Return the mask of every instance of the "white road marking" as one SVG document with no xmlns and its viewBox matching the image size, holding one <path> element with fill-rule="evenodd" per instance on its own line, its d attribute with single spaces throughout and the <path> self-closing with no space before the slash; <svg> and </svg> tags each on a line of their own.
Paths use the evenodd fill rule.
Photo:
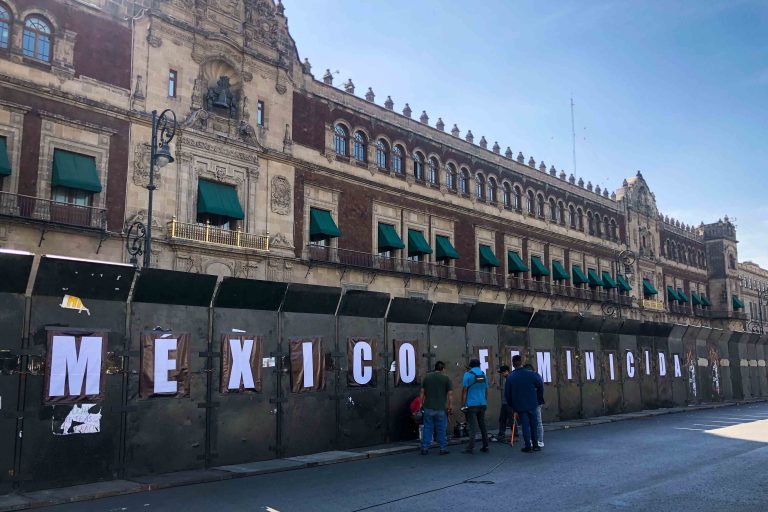
<svg viewBox="0 0 768 512">
<path fill-rule="evenodd" d="M 707 429 L 704 429 L 690 428 L 682 427 L 673 427 L 673 429 L 680 430 L 699 431 L 703 431 Z"/>
</svg>

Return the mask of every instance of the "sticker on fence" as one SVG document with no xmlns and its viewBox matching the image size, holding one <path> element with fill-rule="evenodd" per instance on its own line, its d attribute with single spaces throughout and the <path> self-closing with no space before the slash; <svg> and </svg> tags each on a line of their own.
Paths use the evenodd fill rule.
<svg viewBox="0 0 768 512">
<path fill-rule="evenodd" d="M 88 308 L 84 304 L 82 300 L 78 297 L 71 295 L 64 295 L 61 303 L 59 307 L 66 309 L 73 309 L 77 310 L 79 315 L 84 310 L 90 317 L 90 312 Z"/>
<path fill-rule="evenodd" d="M 100 424 L 102 416 L 100 404 L 95 404 L 83 403 L 70 406 L 54 406 L 52 422 L 52 431 L 53 435 L 64 436 L 79 434 L 96 434 L 100 432 Z"/>
</svg>

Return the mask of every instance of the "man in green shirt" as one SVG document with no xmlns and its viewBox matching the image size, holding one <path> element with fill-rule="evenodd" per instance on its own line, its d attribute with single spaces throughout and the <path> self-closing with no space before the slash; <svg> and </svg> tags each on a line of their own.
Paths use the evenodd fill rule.
<svg viewBox="0 0 768 512">
<path fill-rule="evenodd" d="M 434 367 L 435 371 L 427 374 L 422 381 L 420 393 L 423 411 L 423 420 L 424 426 L 421 445 L 421 455 L 427 455 L 429 446 L 433 438 L 433 431 L 436 430 L 437 440 L 440 447 L 440 455 L 448 454 L 446 433 L 447 425 L 447 414 L 452 414 L 452 384 L 449 377 L 444 373 L 445 365 L 442 361 L 437 361 Z"/>
</svg>

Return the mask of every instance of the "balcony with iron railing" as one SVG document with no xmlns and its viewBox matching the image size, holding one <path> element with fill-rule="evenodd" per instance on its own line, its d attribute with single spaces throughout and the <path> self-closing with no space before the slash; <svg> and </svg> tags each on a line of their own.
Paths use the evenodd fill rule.
<svg viewBox="0 0 768 512">
<path fill-rule="evenodd" d="M 747 313 L 740 311 L 716 310 L 711 310 L 710 313 L 710 317 L 714 319 L 724 319 L 743 320 L 747 320 Z"/>
<path fill-rule="evenodd" d="M 196 224 L 179 222 L 175 217 L 167 225 L 167 232 L 170 240 L 181 240 L 234 248 L 250 249 L 262 252 L 269 252 L 269 234 L 260 235 L 244 232 L 240 229 L 234 230 L 225 229 L 208 224 Z"/>
<path fill-rule="evenodd" d="M 60 202 L 42 198 L 4 192 L 0 192 L 0 216 L 10 217 L 35 222 L 73 227 L 102 230 L 106 230 L 106 209 Z"/>
<path fill-rule="evenodd" d="M 382 255 L 312 244 L 307 246 L 307 257 L 311 265 L 316 264 L 327 264 L 409 276 L 415 276 L 456 282 L 460 284 L 476 284 L 503 289 L 564 297 L 595 302 L 618 302 L 623 306 L 632 307 L 632 296 L 620 294 L 615 290 L 605 291 L 598 288 L 572 286 L 560 281 L 551 282 L 543 279 L 528 279 L 518 275 L 510 275 L 505 278 L 500 269 L 496 271 L 481 271 L 430 262 L 387 257 Z"/>
<path fill-rule="evenodd" d="M 654 311 L 658 311 L 662 312 L 667 310 L 663 301 L 653 299 L 645 298 L 639 301 L 640 307 L 646 309 Z"/>
</svg>

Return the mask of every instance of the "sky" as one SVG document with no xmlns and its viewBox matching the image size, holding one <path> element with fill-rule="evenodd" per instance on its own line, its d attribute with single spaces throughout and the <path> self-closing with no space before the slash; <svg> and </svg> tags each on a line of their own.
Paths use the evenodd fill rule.
<svg viewBox="0 0 768 512">
<path fill-rule="evenodd" d="M 337 86 L 351 77 L 361 98 L 371 86 L 380 105 L 390 94 L 399 112 L 408 101 L 415 119 L 426 110 L 432 126 L 441 116 L 448 132 L 455 122 L 463 135 L 471 128 L 477 142 L 483 134 L 491 147 L 495 141 L 506 147 L 571 174 L 574 170 L 570 100 L 575 104 L 576 176 L 612 191 L 640 170 L 653 191 L 660 211 L 689 225 L 714 222 L 726 215 L 737 225 L 739 260 L 753 260 L 768 269 L 768 0 L 613 1 L 433 0 L 283 0 L 290 29 L 302 60 L 307 57 L 317 80 L 330 68 Z"/>
</svg>

